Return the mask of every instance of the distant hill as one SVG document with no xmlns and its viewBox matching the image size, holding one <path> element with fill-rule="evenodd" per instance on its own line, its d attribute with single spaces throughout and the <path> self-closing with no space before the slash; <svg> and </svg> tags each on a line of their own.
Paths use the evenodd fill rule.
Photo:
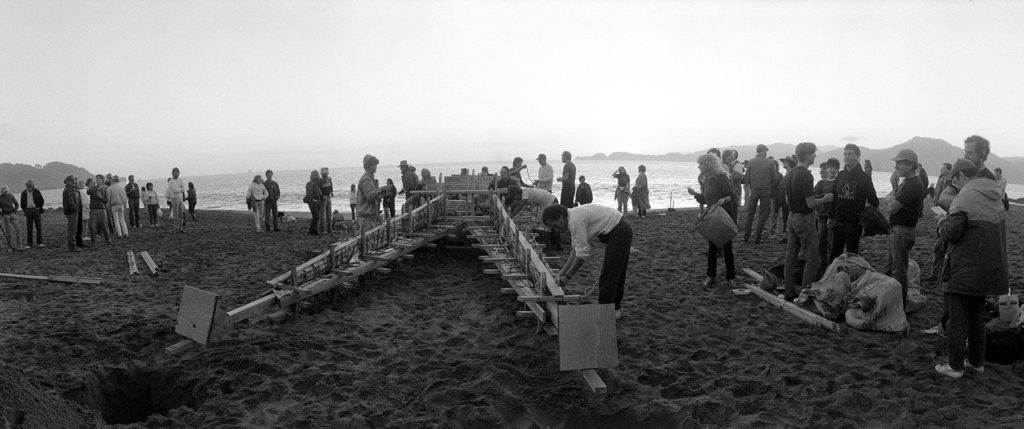
<svg viewBox="0 0 1024 429">
<path fill-rule="evenodd" d="M 962 157 L 962 146 L 955 146 L 944 140 L 924 137 L 915 137 L 907 141 L 885 149 L 872 149 L 862 147 L 862 160 L 870 160 L 877 171 L 891 171 L 893 167 L 892 159 L 898 151 L 907 148 L 914 150 L 925 169 L 930 175 L 937 175 L 942 163 L 951 162 Z M 707 151 L 703 150 L 684 154 L 676 152 L 660 155 L 647 155 L 624 152 L 615 152 L 609 155 L 599 153 L 589 157 L 577 157 L 582 160 L 611 160 L 634 161 L 659 160 L 692 162 Z M 1024 157 L 1014 157 L 1002 158 L 992 153 L 985 164 L 991 169 L 998 167 L 1002 168 L 1006 179 L 1011 183 L 1024 184 Z M 768 143 L 769 155 L 777 158 L 794 154 L 795 145 L 786 143 Z M 828 145 L 819 147 L 817 162 L 822 162 L 831 157 L 838 158 L 842 163 L 842 147 Z M 755 155 L 756 144 L 744 145 L 720 146 L 719 150 L 732 149 L 739 151 L 740 159 L 749 159 Z"/>
<path fill-rule="evenodd" d="M 43 166 L 5 163 L 0 164 L 0 184 L 5 184 L 9 186 L 12 192 L 19 192 L 24 189 L 24 185 L 27 180 L 33 180 L 35 187 L 42 190 L 62 188 L 64 179 L 69 175 L 74 175 L 79 178 L 84 179 L 92 175 L 83 168 L 73 165 L 60 162 L 50 162 Z"/>
</svg>

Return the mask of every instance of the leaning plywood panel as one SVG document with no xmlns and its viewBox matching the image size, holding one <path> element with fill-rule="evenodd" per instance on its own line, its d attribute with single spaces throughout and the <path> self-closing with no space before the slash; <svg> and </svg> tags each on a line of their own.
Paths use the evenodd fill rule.
<svg viewBox="0 0 1024 429">
<path fill-rule="evenodd" d="M 589 304 L 587 305 L 559 305 L 559 346 L 560 370 L 590 369 L 612 367 L 618 365 L 614 304 Z"/>
</svg>

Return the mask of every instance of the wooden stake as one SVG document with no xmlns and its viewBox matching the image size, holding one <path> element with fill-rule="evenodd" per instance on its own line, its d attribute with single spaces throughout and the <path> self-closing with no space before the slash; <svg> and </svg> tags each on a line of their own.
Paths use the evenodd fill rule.
<svg viewBox="0 0 1024 429">
<path fill-rule="evenodd" d="M 94 284 L 103 284 L 103 280 L 96 278 L 79 277 L 69 276 L 42 276 L 28 275 L 9 273 L 0 273 L 0 277 L 14 278 L 32 280 L 40 280 L 56 282 L 71 283 Z"/>
<path fill-rule="evenodd" d="M 129 275 L 134 274 L 139 274 L 137 263 L 134 253 L 132 250 L 127 251 L 127 256 L 129 268 Z"/>
<path fill-rule="evenodd" d="M 147 251 L 141 251 L 140 254 L 144 261 L 147 265 L 152 275 L 158 274 L 158 270 L 157 266 Z"/>
</svg>

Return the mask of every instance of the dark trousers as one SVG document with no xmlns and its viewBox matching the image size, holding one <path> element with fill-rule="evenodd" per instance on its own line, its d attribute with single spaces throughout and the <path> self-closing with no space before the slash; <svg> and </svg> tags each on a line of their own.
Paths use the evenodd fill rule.
<svg viewBox="0 0 1024 429">
<path fill-rule="evenodd" d="M 33 229 L 35 229 L 35 244 L 42 244 L 43 241 L 41 228 L 41 210 L 38 208 L 29 208 L 24 210 L 25 220 L 26 218 L 27 242 L 26 242 L 29 246 L 33 246 Z"/>
<path fill-rule="evenodd" d="M 724 255 L 724 258 L 726 270 L 726 279 L 735 279 L 735 273 L 734 256 L 732 244 L 732 239 L 723 245 L 721 250 Z M 708 243 L 707 260 L 708 258 L 706 275 L 710 278 L 713 278 L 717 276 L 717 263 L 719 252 L 719 248 L 709 241 Z"/>
<path fill-rule="evenodd" d="M 197 221 L 197 218 L 195 214 L 196 201 L 194 200 L 189 200 L 188 203 L 188 211 L 191 216 L 192 220 Z"/>
<path fill-rule="evenodd" d="M 355 212 L 356 204 L 350 204 L 351 216 L 351 220 L 354 221 L 356 220 L 356 216 Z"/>
<path fill-rule="evenodd" d="M 863 232 L 863 228 L 859 222 L 849 222 L 834 220 L 829 227 L 829 234 L 831 241 L 831 249 L 827 262 L 829 263 L 844 252 L 859 254 L 859 242 Z"/>
<path fill-rule="evenodd" d="M 108 244 L 111 242 L 110 237 L 110 231 L 108 228 L 107 209 L 91 209 L 90 216 L 90 237 L 93 244 L 97 243 L 96 239 L 97 234 L 102 235 Z"/>
<path fill-rule="evenodd" d="M 277 200 L 264 199 L 265 213 L 265 217 L 264 226 L 266 231 L 275 231 L 279 230 L 278 223 L 278 209 Z"/>
<path fill-rule="evenodd" d="M 943 266 L 945 261 L 945 255 L 948 249 L 948 242 L 940 238 L 935 240 L 933 248 L 933 261 L 932 276 L 939 278 Z M 941 278 L 936 283 L 941 285 Z"/>
<path fill-rule="evenodd" d="M 130 226 L 135 227 L 140 227 L 140 199 L 137 198 L 133 199 L 129 198 L 129 222 Z"/>
<path fill-rule="evenodd" d="M 395 209 L 395 201 L 393 198 L 389 199 L 382 200 L 383 205 L 384 209 L 385 210 L 389 212 L 391 218 L 395 217 L 396 210 Z"/>
<path fill-rule="evenodd" d="M 572 208 L 574 200 L 575 193 L 575 189 L 572 183 L 563 183 L 560 198 L 559 200 L 560 204 L 568 208 Z"/>
<path fill-rule="evenodd" d="M 155 204 L 145 206 L 147 210 L 149 221 L 149 226 L 158 226 L 158 212 L 159 206 Z"/>
<path fill-rule="evenodd" d="M 74 239 L 75 244 L 80 247 L 84 247 L 83 236 L 86 226 L 83 219 L 83 209 L 78 210 L 77 212 L 75 225 L 76 229 Z"/>
<path fill-rule="evenodd" d="M 972 366 L 980 366 L 984 362 L 986 338 L 985 327 L 985 297 L 948 293 L 944 295 L 946 307 L 949 312 L 949 323 L 948 334 L 949 342 L 949 363 L 952 368 L 958 370 L 964 370 L 963 362 L 966 357 Z"/>
<path fill-rule="evenodd" d="M 319 204 L 315 203 L 307 203 L 309 209 L 312 217 L 308 232 L 314 235 L 318 234 L 318 230 L 317 230 L 320 219 L 320 214 L 321 212 Z"/>
<path fill-rule="evenodd" d="M 751 190 L 750 196 L 747 202 L 744 237 L 744 241 L 749 241 L 755 215 L 756 213 L 757 219 L 755 241 L 760 241 L 770 209 L 770 190 Z"/>
<path fill-rule="evenodd" d="M 633 233 L 631 226 L 623 219 L 619 224 L 606 234 L 599 234 L 598 238 L 606 247 L 603 264 L 599 279 L 599 291 L 598 302 L 602 304 L 607 303 L 614 303 L 616 309 L 620 309 L 624 291 L 624 287 Z"/>
<path fill-rule="evenodd" d="M 69 250 L 73 250 L 80 246 L 81 237 L 80 236 L 81 230 L 80 226 L 81 222 L 80 216 L 81 216 L 80 212 L 76 214 L 65 215 L 67 222 L 67 244 Z M 76 234 L 78 234 L 79 243 L 76 243 Z"/>
<path fill-rule="evenodd" d="M 816 279 L 821 277 L 829 264 L 830 246 L 830 236 L 828 226 L 828 217 L 823 217 L 819 216 L 817 220 L 818 241 L 819 265 L 818 273 Z"/>
</svg>

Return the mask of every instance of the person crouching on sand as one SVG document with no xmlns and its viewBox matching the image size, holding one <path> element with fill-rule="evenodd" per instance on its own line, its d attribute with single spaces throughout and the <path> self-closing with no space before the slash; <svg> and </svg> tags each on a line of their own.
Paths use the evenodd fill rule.
<svg viewBox="0 0 1024 429">
<path fill-rule="evenodd" d="M 548 227 L 560 230 L 568 230 L 571 236 L 572 250 L 566 262 L 556 275 L 559 286 L 567 283 L 577 272 L 594 249 L 590 242 L 596 238 L 606 246 L 604 258 L 598 283 L 599 287 L 598 303 L 613 303 L 616 310 L 616 318 L 621 317 L 621 306 L 633 232 L 623 213 L 609 207 L 595 204 L 588 204 L 569 209 L 562 205 L 556 204 L 547 207 L 542 214 L 543 223 Z"/>
<path fill-rule="evenodd" d="M 251 201 L 255 224 L 255 232 L 264 232 L 265 214 L 265 200 L 269 194 L 260 175 L 255 175 L 248 189 L 248 197 Z"/>
<path fill-rule="evenodd" d="M 717 204 L 722 207 L 735 223 L 737 219 L 737 202 L 739 198 L 735 193 L 735 188 L 728 172 L 716 156 L 710 154 L 706 154 L 699 157 L 697 161 L 700 172 L 705 178 L 703 189 L 701 193 L 696 192 L 691 188 L 686 189 L 700 204 Z M 704 282 L 704 288 L 708 290 L 713 289 L 717 283 L 717 261 L 719 250 L 715 244 L 709 241 L 707 255 L 707 278 Z M 723 245 L 721 249 L 724 254 L 726 273 L 725 277 L 727 284 L 730 288 L 734 287 L 735 272 L 734 257 L 731 239 Z"/>
</svg>

